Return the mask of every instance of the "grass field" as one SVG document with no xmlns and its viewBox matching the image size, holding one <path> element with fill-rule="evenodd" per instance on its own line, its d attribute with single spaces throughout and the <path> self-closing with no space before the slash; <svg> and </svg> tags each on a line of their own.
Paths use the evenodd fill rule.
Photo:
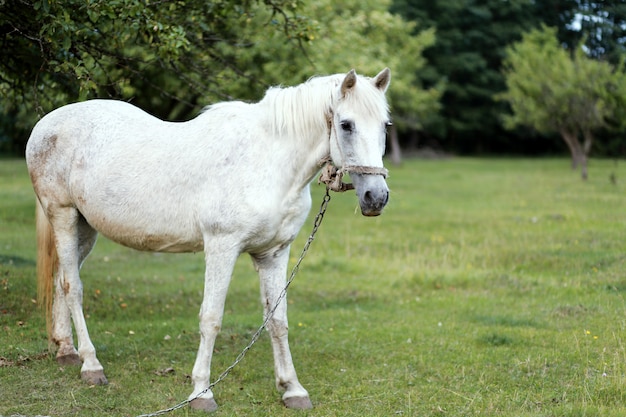
<svg viewBox="0 0 626 417">
<path fill-rule="evenodd" d="M 315 409 L 301 412 L 284 409 L 275 387 L 269 339 L 265 334 L 236 369 L 214 391 L 220 408 L 214 416 L 621 416 L 626 416 L 626 170 L 625 161 L 591 160 L 589 181 L 583 183 L 565 159 L 455 159 L 412 160 L 390 170 L 391 203 L 381 217 L 365 219 L 357 213 L 354 194 L 333 195 L 324 222 L 289 292 L 290 342 L 300 380 L 309 391 Z M 169 407 L 185 399 L 192 389 L 189 377 L 199 341 L 197 314 L 202 295 L 203 256 L 139 253 L 101 239 L 83 268 L 84 302 L 91 336 L 110 383 L 104 387 L 88 387 L 80 381 L 78 368 L 59 368 L 48 349 L 44 319 L 36 305 L 34 199 L 23 160 L 0 158 L 0 415 L 101 416 L 133 416 Z M 230 364 L 262 321 L 257 279 L 249 259 L 243 255 L 236 267 L 212 368 L 214 376 Z M 313 185 L 313 213 L 292 248 L 293 264 L 308 235 L 324 189 Z M 175 416 L 202 415 L 185 408 L 169 414 Z"/>
</svg>

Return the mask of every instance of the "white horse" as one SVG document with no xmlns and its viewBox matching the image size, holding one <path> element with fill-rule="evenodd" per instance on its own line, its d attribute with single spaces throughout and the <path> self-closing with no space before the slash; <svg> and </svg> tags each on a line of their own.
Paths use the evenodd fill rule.
<svg viewBox="0 0 626 417">
<path fill-rule="evenodd" d="M 260 278 L 261 295 L 266 317 L 285 285 L 290 246 L 304 222 L 311 206 L 309 184 L 320 170 L 320 162 L 329 160 L 342 172 L 350 172 L 364 216 L 380 215 L 389 198 L 383 165 L 386 126 L 390 123 L 385 93 L 390 81 L 390 69 L 385 69 L 373 78 L 358 76 L 355 72 L 315 78 L 292 88 L 271 88 L 259 103 L 230 102 L 213 105 L 191 121 L 180 123 L 162 121 L 123 101 L 95 100 L 64 106 L 43 117 L 34 127 L 26 148 L 26 160 L 38 201 L 38 277 L 51 313 L 50 338 L 58 345 L 57 362 L 64 364 L 82 364 L 81 378 L 91 385 L 108 383 L 91 341 L 82 309 L 82 286 L 78 271 L 94 245 L 98 232 L 123 245 L 143 251 L 178 252 L 204 251 L 206 266 L 203 299 L 200 310 L 200 343 L 192 374 L 194 388 L 189 398 L 191 407 L 211 411 L 217 408 L 209 383 L 213 346 L 222 321 L 225 300 L 236 258 L 245 251 L 250 254 Z M 298 380 L 288 345 L 287 303 L 284 297 L 267 325 L 272 344 L 277 389 L 284 391 L 283 402 L 289 408 L 304 409 L 312 407 L 309 395 Z M 77 334 L 78 350 L 73 346 L 72 321 Z"/>
</svg>

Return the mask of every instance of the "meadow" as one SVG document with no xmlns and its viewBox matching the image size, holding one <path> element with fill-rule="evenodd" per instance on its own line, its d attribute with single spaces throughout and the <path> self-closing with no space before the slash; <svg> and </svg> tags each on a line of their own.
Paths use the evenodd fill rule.
<svg viewBox="0 0 626 417">
<path fill-rule="evenodd" d="M 390 166 L 391 201 L 381 217 L 362 218 L 353 193 L 333 194 L 325 218 L 289 292 L 290 343 L 300 381 L 308 389 L 315 408 L 308 411 L 285 410 L 275 387 L 269 339 L 265 333 L 244 359 L 213 391 L 220 407 L 214 416 L 609 416 L 626 416 L 626 161 L 590 160 L 590 179 L 584 183 L 565 159 L 452 158 L 433 160 L 408 160 L 398 167 Z M 110 383 L 105 387 L 89 387 L 80 381 L 78 368 L 58 366 L 48 348 L 44 317 L 36 304 L 34 198 L 23 159 L 0 159 L 0 415 L 93 416 L 134 416 L 166 408 L 184 400 L 191 391 L 190 375 L 199 342 L 197 315 L 202 296 L 203 254 L 152 254 L 125 249 L 101 237 L 83 269 L 84 302 L 90 333 Z M 248 256 L 242 256 L 237 264 L 227 301 L 223 329 L 217 341 L 212 368 L 214 377 L 233 361 L 262 321 L 258 281 Z M 313 210 L 292 248 L 293 265 L 308 236 L 324 190 L 313 183 Z M 185 408 L 168 414 L 174 416 L 203 415 Z"/>
</svg>

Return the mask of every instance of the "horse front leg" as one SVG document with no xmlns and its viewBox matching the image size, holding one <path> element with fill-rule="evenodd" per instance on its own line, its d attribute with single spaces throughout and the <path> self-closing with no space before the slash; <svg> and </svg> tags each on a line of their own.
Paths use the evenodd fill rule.
<svg viewBox="0 0 626 417">
<path fill-rule="evenodd" d="M 228 252 L 216 247 L 211 247 L 205 241 L 205 259 L 206 267 L 203 299 L 199 315 L 200 343 L 195 363 L 192 372 L 192 380 L 195 388 L 189 398 L 191 408 L 212 412 L 219 407 L 214 399 L 213 392 L 209 389 L 210 381 L 210 368 L 215 340 L 221 328 L 225 301 L 235 262 L 239 254 L 238 252 Z"/>
<path fill-rule="evenodd" d="M 261 295 L 266 318 L 276 306 L 271 318 L 268 322 L 267 327 L 270 335 L 275 367 L 276 386 L 279 391 L 284 391 L 282 399 L 286 407 L 294 409 L 311 409 L 312 405 L 308 393 L 304 387 L 299 383 L 289 347 L 288 336 L 287 301 L 286 296 L 277 302 L 286 284 L 287 267 L 289 256 L 289 246 L 274 253 L 264 256 L 254 256 L 253 259 L 260 278 Z"/>
</svg>

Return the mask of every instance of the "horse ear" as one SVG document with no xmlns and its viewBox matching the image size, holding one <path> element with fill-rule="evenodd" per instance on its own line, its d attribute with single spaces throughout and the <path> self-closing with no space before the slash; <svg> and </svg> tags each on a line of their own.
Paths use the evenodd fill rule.
<svg viewBox="0 0 626 417">
<path fill-rule="evenodd" d="M 355 71 L 353 68 L 345 77 L 341 86 L 341 91 L 342 97 L 345 97 L 348 92 L 352 89 L 353 89 L 355 85 L 357 80 L 357 76 Z"/>
<path fill-rule="evenodd" d="M 373 80 L 373 82 L 376 88 L 377 88 L 383 92 L 387 92 L 386 91 L 390 83 L 390 80 L 391 76 L 389 68 L 384 68 Z"/>
</svg>

